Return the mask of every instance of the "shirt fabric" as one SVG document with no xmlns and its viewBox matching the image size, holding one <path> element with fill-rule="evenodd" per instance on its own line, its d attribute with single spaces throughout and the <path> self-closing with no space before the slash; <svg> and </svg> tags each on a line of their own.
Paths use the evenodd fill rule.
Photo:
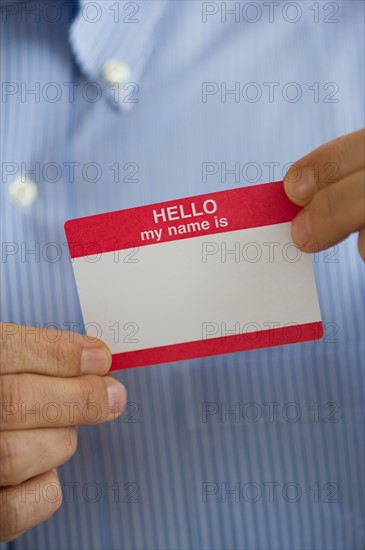
<svg viewBox="0 0 365 550">
<path fill-rule="evenodd" d="M 63 227 L 67 219 L 182 197 L 281 179 L 288 165 L 326 141 L 363 127 L 364 6 L 362 2 L 242 2 L 158 1 L 42 2 L 5 2 L 1 3 L 2 151 L 1 217 L 2 231 L 1 321 L 82 332 L 83 323 Z M 364 273 L 355 235 L 338 246 L 312 257 L 325 331 L 323 341 L 311 342 L 116 372 L 115 376 L 128 387 L 128 406 L 118 421 L 105 425 L 78 428 L 78 453 L 59 470 L 64 495 L 62 507 L 54 516 L 7 545 L 12 549 L 345 549 L 364 548 Z M 9 188 L 14 178 L 26 172 L 38 185 L 38 199 L 24 210 L 9 201 Z M 130 70 L 127 83 L 112 86 L 103 79 L 105 64 L 112 59 L 126 64 Z"/>
</svg>

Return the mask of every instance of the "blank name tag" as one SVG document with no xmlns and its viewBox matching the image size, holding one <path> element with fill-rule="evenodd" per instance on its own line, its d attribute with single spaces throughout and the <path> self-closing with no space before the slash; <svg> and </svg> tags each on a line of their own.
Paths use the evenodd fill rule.
<svg viewBox="0 0 365 550">
<path fill-rule="evenodd" d="M 212 193 L 67 221 L 65 228 L 84 320 L 86 334 L 104 339 L 113 353 L 112 369 L 122 369 L 320 339 L 323 331 L 311 258 L 297 249 L 291 240 L 290 225 L 299 208 L 291 203 L 285 195 L 282 182 L 265 184 Z"/>
</svg>

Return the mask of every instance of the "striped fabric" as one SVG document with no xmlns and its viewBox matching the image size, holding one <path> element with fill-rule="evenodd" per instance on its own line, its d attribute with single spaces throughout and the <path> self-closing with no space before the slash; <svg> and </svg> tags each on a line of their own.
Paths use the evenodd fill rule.
<svg viewBox="0 0 365 550">
<path fill-rule="evenodd" d="M 78 13 L 76 2 L 1 2 L 2 149 L 1 226 L 2 235 L 1 320 L 82 331 L 82 319 L 62 224 L 70 218 L 282 178 L 285 166 L 326 141 L 359 128 L 364 124 L 363 94 L 364 10 L 363 2 L 215 2 L 185 1 L 87 2 Z M 128 407 L 118 421 L 102 426 L 80 428 L 77 454 L 59 470 L 64 494 L 63 506 L 52 518 L 7 545 L 12 549 L 340 549 L 364 548 L 364 272 L 354 235 L 339 246 L 312 256 L 325 328 L 323 341 L 130 370 L 115 374 L 128 387 Z M 38 185 L 38 199 L 24 211 L 9 201 L 9 187 L 16 176 L 26 172 Z M 102 79 L 104 63 L 112 58 L 130 65 L 132 87 L 117 95 Z M 102 11 L 99 20 L 92 22 L 93 9 Z"/>
</svg>

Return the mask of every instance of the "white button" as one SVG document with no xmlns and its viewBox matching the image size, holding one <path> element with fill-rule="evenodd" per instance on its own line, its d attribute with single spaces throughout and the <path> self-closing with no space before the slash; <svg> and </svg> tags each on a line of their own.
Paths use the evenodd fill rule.
<svg viewBox="0 0 365 550">
<path fill-rule="evenodd" d="M 20 207 L 25 207 L 29 206 L 34 202 L 38 195 L 38 191 L 36 183 L 32 179 L 19 176 L 11 182 L 8 190 L 9 194 L 9 199 L 16 205 Z"/>
<path fill-rule="evenodd" d="M 122 83 L 127 81 L 131 73 L 129 66 L 124 63 L 120 62 L 121 61 L 111 59 L 107 61 L 104 65 L 102 69 L 102 75 L 105 81 L 111 84 L 118 83 Z"/>
</svg>

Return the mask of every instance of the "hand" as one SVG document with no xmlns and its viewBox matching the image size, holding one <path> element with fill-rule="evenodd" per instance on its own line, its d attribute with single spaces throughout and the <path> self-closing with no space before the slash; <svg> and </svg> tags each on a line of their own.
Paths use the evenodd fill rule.
<svg viewBox="0 0 365 550">
<path fill-rule="evenodd" d="M 341 241 L 354 232 L 359 232 L 358 245 L 361 258 L 365 261 L 365 130 L 361 130 L 328 142 L 298 161 L 289 169 L 284 180 L 284 186 L 288 197 L 295 203 L 305 208 L 293 219 L 292 230 L 292 237 L 297 246 L 305 252 L 313 252 L 323 250 Z"/>
<path fill-rule="evenodd" d="M 10 541 L 32 527 L 48 518 L 60 507 L 62 499 L 61 488 L 55 468 L 69 459 L 75 452 L 77 444 L 77 434 L 75 426 L 79 424 L 94 424 L 112 420 L 122 412 L 126 402 L 126 391 L 123 385 L 111 377 L 102 377 L 111 366 L 111 355 L 106 345 L 97 340 L 66 332 L 37 329 L 4 323 L 0 323 L 1 335 L 0 393 L 1 397 L 0 448 L 1 471 L 0 476 L 0 541 Z"/>
</svg>

